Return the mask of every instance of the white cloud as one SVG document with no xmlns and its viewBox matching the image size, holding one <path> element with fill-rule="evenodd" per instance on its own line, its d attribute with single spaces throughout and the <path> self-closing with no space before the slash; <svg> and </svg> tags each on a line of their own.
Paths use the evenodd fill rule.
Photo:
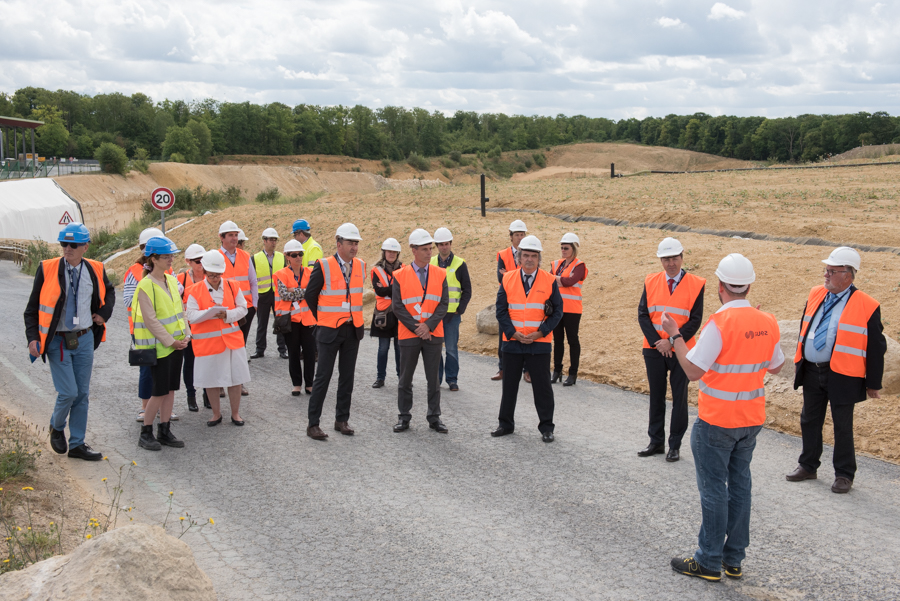
<svg viewBox="0 0 900 601">
<path fill-rule="evenodd" d="M 707 18 L 710 20 L 718 20 L 725 19 L 736 20 L 744 17 L 748 14 L 743 11 L 735 9 L 721 2 L 716 2 L 712 7 Z"/>
<path fill-rule="evenodd" d="M 684 25 L 682 21 L 677 18 L 661 17 L 655 21 L 657 24 L 664 28 L 683 27 Z"/>
<path fill-rule="evenodd" d="M 731 69 L 728 73 L 724 78 L 727 81 L 733 81 L 737 82 L 746 80 L 747 76 L 745 72 L 739 68 Z"/>
</svg>

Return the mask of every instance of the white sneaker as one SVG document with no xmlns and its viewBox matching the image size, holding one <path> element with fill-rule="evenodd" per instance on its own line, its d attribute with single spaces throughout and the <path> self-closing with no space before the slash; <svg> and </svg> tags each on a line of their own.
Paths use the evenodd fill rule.
<svg viewBox="0 0 900 601">
<path fill-rule="evenodd" d="M 177 421 L 179 420 L 179 416 L 173 411 L 171 414 L 170 419 L 172 421 Z"/>
<path fill-rule="evenodd" d="M 144 420 L 144 416 L 145 412 L 142 410 L 140 411 L 139 411 L 136 417 L 136 421 L 139 422 L 143 422 Z"/>
</svg>

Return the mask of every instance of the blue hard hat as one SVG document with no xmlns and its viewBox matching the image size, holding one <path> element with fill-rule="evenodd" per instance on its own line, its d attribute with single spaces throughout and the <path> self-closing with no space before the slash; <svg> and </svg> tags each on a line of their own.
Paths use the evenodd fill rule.
<svg viewBox="0 0 900 601">
<path fill-rule="evenodd" d="M 144 250 L 144 256 L 157 255 L 166 255 L 173 254 L 180 252 L 174 242 L 165 237 L 152 237 L 146 244 Z"/>
<path fill-rule="evenodd" d="M 86 243 L 90 242 L 90 233 L 87 227 L 81 223 L 73 222 L 64 227 L 60 232 L 58 238 L 58 242 L 65 242 Z"/>
<path fill-rule="evenodd" d="M 293 229 L 292 227 L 293 232 L 304 231 L 310 231 L 310 226 L 307 220 L 303 219 L 297 219 L 293 224 Z"/>
</svg>

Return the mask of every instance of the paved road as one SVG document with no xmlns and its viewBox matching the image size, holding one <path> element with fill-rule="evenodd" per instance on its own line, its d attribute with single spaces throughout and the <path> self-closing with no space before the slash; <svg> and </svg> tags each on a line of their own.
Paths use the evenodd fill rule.
<svg viewBox="0 0 900 601">
<path fill-rule="evenodd" d="M 762 432 L 754 460 L 754 501 L 751 543 L 741 582 L 708 583 L 675 574 L 668 566 L 670 557 L 694 550 L 700 514 L 692 457 L 686 444 L 679 464 L 635 455 L 646 443 L 647 397 L 584 381 L 572 388 L 556 387 L 557 442 L 542 444 L 529 391 L 521 396 L 517 433 L 498 440 L 487 435 L 496 423 L 500 386 L 487 378 L 496 370 L 493 358 L 462 355 L 461 393 L 443 392 L 443 408 L 450 435 L 440 435 L 427 429 L 424 400 L 417 395 L 412 430 L 398 435 L 390 431 L 396 417 L 395 377 L 388 378 L 388 388 L 373 391 L 375 346 L 367 337 L 361 348 L 351 421 L 358 435 L 315 442 L 304 435 L 307 396 L 291 397 L 286 361 L 271 357 L 252 362 L 251 396 L 244 401 L 245 428 L 204 426 L 210 412 L 186 413 L 182 391 L 176 404 L 185 417 L 172 427 L 187 447 L 152 453 L 137 448 L 136 369 L 126 366 L 127 333 L 124 312 L 117 309 L 108 339 L 95 356 L 88 441 L 118 463 L 137 459 L 132 497 L 148 521 L 161 523 L 168 491 L 175 490 L 178 507 L 215 520 L 217 526 L 185 537 L 222 599 L 319 599 L 324 598 L 413 599 L 897 599 L 900 586 L 896 562 L 900 554 L 900 467 L 861 456 L 855 488 L 848 496 L 831 494 L 827 468 L 822 479 L 793 485 L 782 476 L 794 467 L 800 444 L 797 438 L 769 431 Z M 0 309 L 0 335 L 12 342 L 0 351 L 0 379 L 4 404 L 43 425 L 54 397 L 48 367 L 27 362 L 21 315 L 32 283 L 3 261 L 0 270 L 6 298 Z M 75 472 L 96 483 L 104 466 L 77 462 Z M 414 380 L 417 394 L 426 388 L 422 377 Z"/>
</svg>

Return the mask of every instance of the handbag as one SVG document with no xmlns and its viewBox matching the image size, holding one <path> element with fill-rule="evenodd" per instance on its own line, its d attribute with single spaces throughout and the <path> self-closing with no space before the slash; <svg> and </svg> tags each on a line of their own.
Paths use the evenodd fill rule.
<svg viewBox="0 0 900 601">
<path fill-rule="evenodd" d="M 132 333 L 131 338 L 132 342 L 129 350 L 128 359 L 130 366 L 153 366 L 157 365 L 157 352 L 155 347 L 148 349 L 136 349 L 136 340 Z M 154 307 L 155 305 L 155 287 L 151 286 L 153 292 Z"/>
<path fill-rule="evenodd" d="M 283 334 L 291 334 L 291 317 L 288 313 L 287 315 L 277 315 L 274 320 L 272 333 L 276 335 Z"/>
</svg>

